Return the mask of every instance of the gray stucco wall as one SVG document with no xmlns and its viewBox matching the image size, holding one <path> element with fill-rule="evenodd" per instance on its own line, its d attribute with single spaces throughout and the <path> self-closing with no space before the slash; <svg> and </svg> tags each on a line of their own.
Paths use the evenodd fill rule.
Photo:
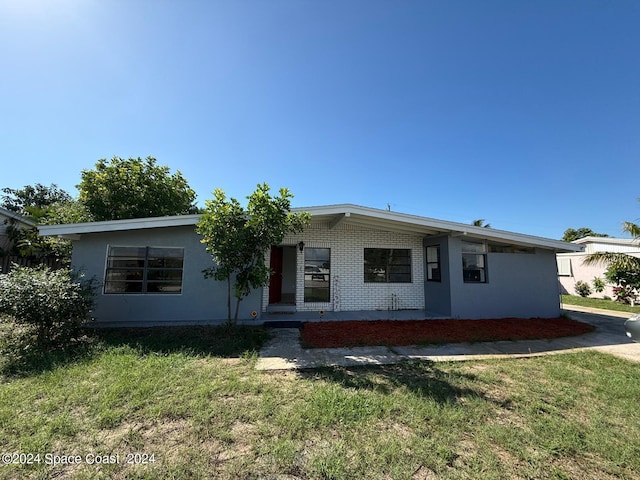
<svg viewBox="0 0 640 480">
<path fill-rule="evenodd" d="M 461 238 L 451 238 L 449 242 L 449 266 L 451 273 L 451 315 L 455 318 L 493 318 L 516 317 L 527 318 L 538 317 L 547 318 L 556 317 L 560 314 L 559 297 L 557 283 L 555 253 L 549 250 L 537 249 L 535 254 L 515 253 L 487 253 L 487 283 L 464 283 L 462 273 Z"/>
<path fill-rule="evenodd" d="M 73 243 L 72 265 L 74 269 L 83 272 L 87 278 L 94 277 L 100 284 L 96 299 L 96 307 L 93 314 L 98 324 L 120 326 L 150 324 L 161 325 L 186 324 L 215 324 L 224 322 L 227 317 L 227 290 L 226 283 L 204 278 L 202 270 L 212 265 L 211 257 L 204 247 L 192 226 L 186 226 L 117 232 L 86 234 Z M 104 294 L 102 288 L 104 278 L 108 245 L 121 246 L 184 247 L 183 285 L 182 293 L 177 295 L 147 294 Z M 249 323 L 260 323 L 260 310 L 262 289 L 242 300 L 239 317 Z M 259 314 L 254 321 L 249 314 L 254 310 Z M 232 316 L 235 308 L 235 303 L 232 297 Z"/>
</svg>

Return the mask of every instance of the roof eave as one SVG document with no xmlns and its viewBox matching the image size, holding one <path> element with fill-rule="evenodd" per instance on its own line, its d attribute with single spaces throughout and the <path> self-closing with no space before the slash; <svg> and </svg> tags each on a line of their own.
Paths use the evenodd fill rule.
<svg viewBox="0 0 640 480">
<path fill-rule="evenodd" d="M 195 215 L 182 215 L 176 216 L 154 217 L 139 219 L 132 219 L 105 221 L 55 225 L 43 225 L 38 227 L 39 233 L 44 236 L 61 236 L 59 237 L 71 236 L 75 237 L 82 234 L 121 231 L 143 229 L 184 226 L 195 225 L 201 216 L 197 214 Z"/>
<path fill-rule="evenodd" d="M 548 249 L 558 252 L 580 252 L 583 246 L 557 240 L 452 222 L 359 206 L 351 204 L 339 204 L 323 206 L 291 208 L 293 212 L 305 211 L 310 213 L 313 219 L 325 220 L 334 225 L 343 222 L 361 226 L 393 230 L 427 236 L 455 234 L 470 238 L 483 239 Z M 60 225 L 39 226 L 40 235 L 51 236 L 59 236 L 76 239 L 82 234 L 168 227 L 196 225 L 202 215 L 188 215 L 107 221 Z"/>
<path fill-rule="evenodd" d="M 348 222 L 357 223 L 356 216 L 361 215 L 380 220 L 380 224 L 388 221 L 413 225 L 416 233 L 429 235 L 446 234 L 456 234 L 470 238 L 494 240 L 500 242 L 507 242 L 525 246 L 545 248 L 558 252 L 580 252 L 584 247 L 567 242 L 523 234 L 447 221 L 395 212 L 376 209 L 349 204 L 342 204 L 317 207 L 296 208 L 292 211 L 307 211 L 314 215 L 340 215 L 349 214 Z"/>
<path fill-rule="evenodd" d="M 36 222 L 35 222 L 5 208 L 0 207 L 0 213 L 5 216 L 10 218 L 16 221 L 24 224 L 28 226 L 32 227 L 36 226 Z"/>
</svg>

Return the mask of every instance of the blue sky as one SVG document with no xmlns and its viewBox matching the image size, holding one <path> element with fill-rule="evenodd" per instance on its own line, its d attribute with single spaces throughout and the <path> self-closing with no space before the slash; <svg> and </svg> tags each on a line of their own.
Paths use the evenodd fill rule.
<svg viewBox="0 0 640 480">
<path fill-rule="evenodd" d="M 621 221 L 638 219 L 640 131 L 640 5 L 637 0 L 522 0 L 363 1 L 247 0 L 220 1 L 174 0 L 0 0 L 0 188 L 55 183 L 76 196 L 81 169 L 91 168 L 99 158 L 155 156 L 159 162 L 183 173 L 203 204 L 216 186 L 241 200 L 260 182 L 293 190 L 295 206 L 351 203 L 460 222 L 483 218 L 496 228 L 559 239 L 566 228 L 588 227 L 600 232 L 619 236 Z"/>
</svg>

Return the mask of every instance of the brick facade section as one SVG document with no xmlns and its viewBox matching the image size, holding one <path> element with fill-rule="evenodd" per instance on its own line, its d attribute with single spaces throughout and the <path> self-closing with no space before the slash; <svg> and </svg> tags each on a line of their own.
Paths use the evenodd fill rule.
<svg viewBox="0 0 640 480">
<path fill-rule="evenodd" d="M 300 241 L 304 242 L 306 248 L 331 248 L 330 303 L 304 303 L 304 253 L 296 249 L 296 310 L 301 311 L 338 311 L 417 309 L 425 309 L 424 282 L 424 249 L 422 236 L 392 232 L 365 229 L 354 225 L 342 224 L 331 229 L 328 224 L 311 224 L 300 234 L 286 236 L 281 245 L 297 245 Z M 364 283 L 364 248 L 402 248 L 411 250 L 412 272 L 412 283 Z M 263 312 L 267 308 L 269 296 L 268 287 L 265 287 L 263 295 Z M 265 260 L 269 263 L 269 252 Z"/>
</svg>

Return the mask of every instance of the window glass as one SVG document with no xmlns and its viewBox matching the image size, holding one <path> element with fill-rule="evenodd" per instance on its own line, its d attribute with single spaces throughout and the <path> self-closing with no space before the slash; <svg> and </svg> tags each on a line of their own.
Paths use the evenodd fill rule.
<svg viewBox="0 0 640 480">
<path fill-rule="evenodd" d="M 330 253 L 330 249 L 326 248 L 314 248 L 306 247 L 304 250 L 305 264 L 304 271 L 304 302 L 330 302 L 330 272 L 331 268 Z"/>
<path fill-rule="evenodd" d="M 364 283 L 411 283 L 411 249 L 390 249 L 364 248 Z"/>
<path fill-rule="evenodd" d="M 473 283 L 484 283 L 487 281 L 486 276 L 486 249 L 485 245 L 480 243 L 462 242 L 462 255 L 463 277 L 464 282 Z"/>
<path fill-rule="evenodd" d="M 105 275 L 104 294 L 125 293 L 181 293 L 182 285 L 184 248 L 126 247 L 110 247 L 108 251 L 107 264 Z"/>
<path fill-rule="evenodd" d="M 535 254 L 535 248 L 521 246 L 511 245 L 489 244 L 489 253 L 505 253 L 528 254 Z"/>
<path fill-rule="evenodd" d="M 484 244 L 482 243 L 462 242 L 462 252 L 465 253 L 486 253 L 486 249 Z"/>
<path fill-rule="evenodd" d="M 440 246 L 438 245 L 436 246 L 430 246 L 426 248 L 427 254 L 427 281 L 441 282 L 441 267 L 440 250 Z"/>
</svg>

